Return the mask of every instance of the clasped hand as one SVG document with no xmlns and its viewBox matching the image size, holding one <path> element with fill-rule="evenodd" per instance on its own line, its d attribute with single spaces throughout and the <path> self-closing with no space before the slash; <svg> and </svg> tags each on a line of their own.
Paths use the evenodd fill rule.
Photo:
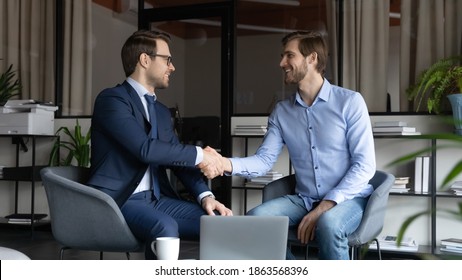
<svg viewBox="0 0 462 280">
<path fill-rule="evenodd" d="M 225 160 L 216 150 L 208 146 L 202 150 L 204 155 L 203 161 L 197 166 L 201 169 L 201 171 L 208 179 L 212 179 L 218 176 L 222 176 L 224 174 L 225 170 L 224 160 Z"/>
</svg>

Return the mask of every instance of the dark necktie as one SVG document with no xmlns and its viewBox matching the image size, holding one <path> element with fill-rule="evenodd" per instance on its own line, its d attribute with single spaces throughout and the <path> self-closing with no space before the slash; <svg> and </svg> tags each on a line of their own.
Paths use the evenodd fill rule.
<svg viewBox="0 0 462 280">
<path fill-rule="evenodd" d="M 147 101 L 148 107 L 149 117 L 151 125 L 151 136 L 152 138 L 156 139 L 158 138 L 157 127 L 157 122 L 155 106 L 155 102 L 156 102 L 153 95 L 145 94 L 144 96 Z M 158 181 L 157 166 L 153 165 L 155 164 L 150 164 L 150 168 L 151 178 L 153 193 L 157 200 L 160 198 L 160 187 Z"/>
</svg>

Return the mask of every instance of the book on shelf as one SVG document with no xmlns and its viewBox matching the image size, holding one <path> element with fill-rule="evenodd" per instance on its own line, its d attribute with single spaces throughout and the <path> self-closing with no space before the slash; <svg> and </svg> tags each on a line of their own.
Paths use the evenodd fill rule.
<svg viewBox="0 0 462 280">
<path fill-rule="evenodd" d="M 389 127 L 373 127 L 372 129 L 374 133 L 377 132 L 416 132 L 416 128 L 415 127 L 401 126 L 391 126 Z"/>
<path fill-rule="evenodd" d="M 422 193 L 427 193 L 429 192 L 430 174 L 430 157 L 428 156 L 423 156 L 422 169 Z"/>
<path fill-rule="evenodd" d="M 8 223 L 23 224 L 30 224 L 32 221 L 32 216 L 31 214 L 27 214 L 18 213 L 14 214 L 11 214 L 4 217 L 8 220 Z M 34 214 L 33 222 L 37 222 L 47 217 L 47 214 Z"/>
<path fill-rule="evenodd" d="M 415 158 L 415 162 L 414 179 L 414 192 L 417 193 L 421 193 L 422 191 L 422 170 L 423 158 L 422 156 L 418 156 Z"/>
<path fill-rule="evenodd" d="M 397 238 L 396 236 L 388 235 L 382 235 L 384 236 L 380 236 L 376 239 L 380 242 L 379 243 L 381 250 L 400 251 L 406 251 L 411 252 L 418 251 L 419 246 L 417 241 L 412 238 L 408 237 L 403 238 L 403 239 L 399 245 L 397 243 Z M 374 240 L 369 246 L 370 249 L 376 249 L 377 247 L 376 243 Z"/>
<path fill-rule="evenodd" d="M 450 189 L 455 190 L 462 190 L 462 181 L 456 181 L 451 184 Z"/>
<path fill-rule="evenodd" d="M 452 190 L 452 194 L 454 195 L 458 195 L 458 196 L 462 195 L 462 190 Z"/>
<path fill-rule="evenodd" d="M 456 246 L 446 245 L 442 245 L 441 248 L 445 248 L 449 250 L 457 251 L 462 252 L 462 246 Z"/>
<path fill-rule="evenodd" d="M 441 248 L 440 246 L 440 251 L 449 252 L 457 253 L 462 254 L 462 248 L 458 249 L 459 248 L 451 248 L 451 246 L 442 246 Z"/>
<path fill-rule="evenodd" d="M 428 193 L 429 191 L 430 177 L 430 157 L 428 156 L 417 156 L 415 159 L 415 170 L 414 185 L 414 189 L 415 193 Z"/>
<path fill-rule="evenodd" d="M 401 131 L 403 132 L 373 132 L 373 135 L 376 136 L 412 136 L 421 135 L 421 132 L 407 132 Z"/>
<path fill-rule="evenodd" d="M 259 182 L 255 182 L 249 181 L 244 184 L 246 186 L 244 187 L 255 188 L 264 188 L 268 182 L 263 182 L 265 183 Z"/>
<path fill-rule="evenodd" d="M 441 245 L 444 246 L 453 246 L 462 248 L 462 238 L 449 238 L 445 239 L 442 239 L 441 241 Z"/>
<path fill-rule="evenodd" d="M 390 190 L 391 193 L 405 193 L 409 192 L 410 188 L 404 187 L 401 186 L 403 185 L 394 185 L 396 186 L 392 186 L 392 188 Z"/>
<path fill-rule="evenodd" d="M 250 182 L 257 183 L 267 184 L 268 183 L 281 178 L 283 177 L 283 174 L 272 170 L 270 171 L 269 171 L 264 175 L 250 179 Z"/>
<path fill-rule="evenodd" d="M 407 122 L 401 121 L 379 121 L 374 123 L 374 127 L 404 127 L 408 125 Z"/>
<path fill-rule="evenodd" d="M 394 183 L 395 185 L 399 185 L 404 184 L 404 185 L 409 183 L 410 177 L 395 177 L 395 181 Z"/>
<path fill-rule="evenodd" d="M 269 183 L 277 179 L 276 177 L 276 179 L 261 177 L 255 177 L 257 178 L 252 178 L 251 177 L 250 182 L 257 183 Z"/>
</svg>

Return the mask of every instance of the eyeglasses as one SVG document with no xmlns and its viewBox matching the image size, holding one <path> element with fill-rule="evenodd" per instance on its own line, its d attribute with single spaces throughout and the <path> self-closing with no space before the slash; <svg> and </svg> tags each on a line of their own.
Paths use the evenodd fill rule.
<svg viewBox="0 0 462 280">
<path fill-rule="evenodd" d="M 167 55 L 155 54 L 147 54 L 151 57 L 157 57 L 155 56 L 161 57 L 167 60 L 167 66 L 171 66 L 169 65 L 171 64 L 173 59 L 172 56 Z"/>
</svg>

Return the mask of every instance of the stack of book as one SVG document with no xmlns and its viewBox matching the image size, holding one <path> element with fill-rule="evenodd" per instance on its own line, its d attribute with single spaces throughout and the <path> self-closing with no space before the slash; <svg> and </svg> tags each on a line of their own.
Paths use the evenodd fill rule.
<svg viewBox="0 0 462 280">
<path fill-rule="evenodd" d="M 13 224 L 31 224 L 32 222 L 31 214 L 22 214 L 16 213 L 18 214 L 12 214 L 4 217 L 8 220 L 8 223 Z M 47 217 L 47 214 L 34 214 L 34 223 L 39 221 Z"/>
<path fill-rule="evenodd" d="M 236 125 L 234 132 L 235 135 L 263 135 L 265 134 L 267 130 L 267 126 L 265 125 Z"/>
<path fill-rule="evenodd" d="M 443 251 L 449 252 L 462 253 L 462 239 L 458 238 L 450 238 L 446 239 L 442 239 L 441 241 L 441 245 L 440 250 Z"/>
<path fill-rule="evenodd" d="M 454 182 L 451 186 L 450 189 L 453 193 L 455 195 L 462 195 L 462 181 L 458 181 Z"/>
<path fill-rule="evenodd" d="M 415 159 L 415 167 L 414 188 L 414 192 L 417 193 L 428 193 L 429 191 L 430 177 L 430 156 L 417 156 Z"/>
<path fill-rule="evenodd" d="M 397 193 L 405 193 L 409 191 L 411 189 L 407 187 L 407 185 L 409 182 L 409 177 L 396 177 L 395 180 L 394 184 L 391 189 L 390 192 Z"/>
<path fill-rule="evenodd" d="M 247 182 L 246 181 L 245 186 L 250 187 L 263 187 L 267 184 L 275 180 L 279 179 L 283 177 L 283 174 L 275 171 L 270 171 L 265 174 L 265 175 L 258 177 L 250 179 L 251 180 Z"/>
<path fill-rule="evenodd" d="M 390 251 L 400 251 L 413 252 L 418 251 L 419 246 L 416 240 L 413 239 L 409 237 L 404 237 L 400 244 L 397 243 L 397 236 L 385 235 L 377 238 L 379 242 L 380 248 L 381 250 Z M 369 249 L 377 249 L 377 246 L 375 241 L 374 241 L 369 244 Z"/>
<path fill-rule="evenodd" d="M 385 136 L 408 135 L 420 135 L 421 133 L 417 131 L 415 127 L 409 126 L 408 126 L 407 122 L 399 121 L 381 121 L 379 122 L 375 122 L 373 128 L 372 128 L 374 136 Z"/>
</svg>

